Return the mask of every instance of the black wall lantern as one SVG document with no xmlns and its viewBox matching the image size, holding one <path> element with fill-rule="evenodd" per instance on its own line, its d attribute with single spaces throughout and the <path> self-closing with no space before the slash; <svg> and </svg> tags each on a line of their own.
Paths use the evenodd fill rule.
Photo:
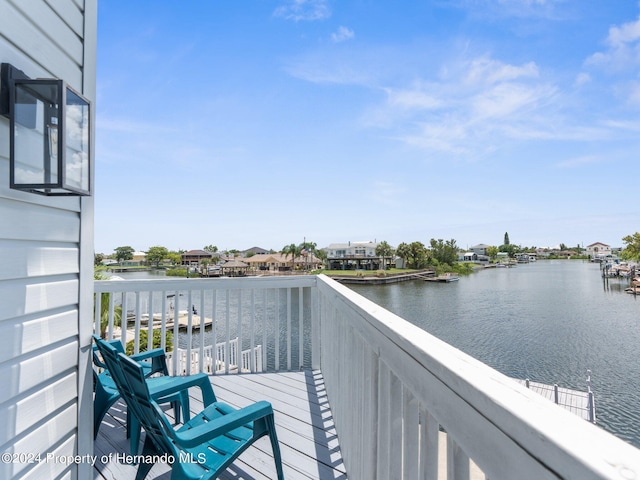
<svg viewBox="0 0 640 480">
<path fill-rule="evenodd" d="M 10 188 L 51 196 L 76 195 L 90 195 L 90 102 L 67 85 L 62 79 L 30 79 L 21 71 L 9 64 L 3 62 L 1 69 L 0 113 L 10 119 Z"/>
</svg>

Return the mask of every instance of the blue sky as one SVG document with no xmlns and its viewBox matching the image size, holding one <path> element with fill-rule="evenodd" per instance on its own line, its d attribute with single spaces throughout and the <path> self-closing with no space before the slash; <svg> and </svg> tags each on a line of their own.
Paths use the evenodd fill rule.
<svg viewBox="0 0 640 480">
<path fill-rule="evenodd" d="M 598 241 L 622 247 L 622 237 L 640 230 L 640 2 L 626 0 L 434 0 L 427 2 L 307 0 L 281 1 L 191 0 L 111 0 L 99 2 L 98 45 L 95 222 L 95 251 L 107 254 L 126 244 L 140 251 L 159 244 L 170 249 L 198 249 L 213 243 L 221 249 L 276 248 L 308 239 L 322 247 L 334 242 L 385 240 L 392 244 L 454 238 L 461 248 L 479 243 L 499 245 L 508 231 L 511 242 L 522 246 L 585 245 Z"/>
</svg>

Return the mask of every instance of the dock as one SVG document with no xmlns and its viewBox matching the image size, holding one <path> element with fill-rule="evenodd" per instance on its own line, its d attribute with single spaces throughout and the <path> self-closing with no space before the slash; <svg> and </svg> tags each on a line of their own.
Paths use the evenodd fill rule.
<svg viewBox="0 0 640 480">
<path fill-rule="evenodd" d="M 447 283 L 454 282 L 459 280 L 459 277 L 456 275 L 451 273 L 447 273 L 437 276 L 428 277 L 422 278 L 426 281 L 434 282 Z"/>
<path fill-rule="evenodd" d="M 191 323 L 192 329 L 198 331 L 204 326 L 205 329 L 213 324 L 214 319 L 207 317 L 202 317 L 196 313 L 191 313 Z M 187 330 L 189 325 L 189 312 L 186 310 L 180 310 L 178 313 L 178 326 L 179 330 Z M 166 328 L 173 331 L 175 324 L 174 315 L 173 311 L 166 314 Z M 160 328 L 162 320 L 162 313 L 154 313 L 152 319 L 154 328 Z M 149 318 L 148 314 L 141 314 L 141 329 L 146 330 L 147 328 Z M 128 315 L 127 319 L 127 323 L 135 323 L 136 318 L 135 315 Z"/>
<path fill-rule="evenodd" d="M 581 391 L 560 387 L 557 385 L 550 385 L 531 381 L 528 379 L 512 379 L 531 390 L 583 419 L 595 424 L 596 422 L 595 401 L 593 393 L 590 388 L 590 376 L 587 379 L 587 391 Z"/>
<path fill-rule="evenodd" d="M 343 284 L 363 284 L 367 285 L 386 284 L 398 283 L 400 282 L 424 279 L 435 276 L 435 271 L 429 270 L 423 270 L 414 272 L 395 274 L 386 274 L 382 276 L 366 275 L 361 276 L 347 275 L 331 275 L 330 277 L 334 280 Z"/>
</svg>

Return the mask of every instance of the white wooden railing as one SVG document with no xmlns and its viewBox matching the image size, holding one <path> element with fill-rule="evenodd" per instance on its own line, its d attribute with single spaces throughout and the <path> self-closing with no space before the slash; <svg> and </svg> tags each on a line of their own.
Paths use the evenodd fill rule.
<svg viewBox="0 0 640 480">
<path fill-rule="evenodd" d="M 640 478 L 640 450 L 556 406 L 503 375 L 324 276 L 303 276 L 212 280 L 96 281 L 96 293 L 110 292 L 110 312 L 116 303 L 134 304 L 132 322 L 127 322 L 122 335 L 138 338 L 144 313 L 160 312 L 160 329 L 166 328 L 167 294 L 188 311 L 196 298 L 201 315 L 215 320 L 206 334 L 229 345 L 237 332 L 239 344 L 251 351 L 259 343 L 263 346 L 261 354 L 265 370 L 321 368 L 349 479 L 467 479 L 473 477 L 496 479 L 598 478 L 617 479 Z M 179 336 L 191 340 L 194 313 L 189 313 L 185 321 L 188 329 Z M 187 355 L 205 355 L 202 341 L 198 347 L 186 347 Z M 250 355 L 247 371 L 257 371 L 255 357 Z M 106 329 L 110 336 L 116 329 L 111 320 Z M 226 360 L 223 372 L 234 373 Z M 180 327 L 174 322 L 174 343 Z M 171 359 L 177 372 L 177 356 Z"/>
</svg>

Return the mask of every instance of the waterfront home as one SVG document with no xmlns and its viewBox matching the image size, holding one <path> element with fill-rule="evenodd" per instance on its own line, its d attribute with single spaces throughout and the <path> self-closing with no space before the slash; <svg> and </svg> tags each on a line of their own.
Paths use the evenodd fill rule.
<svg viewBox="0 0 640 480">
<path fill-rule="evenodd" d="M 203 260 L 210 260 L 213 258 L 213 254 L 210 252 L 202 250 L 191 250 L 181 254 L 181 265 L 200 265 Z"/>
<path fill-rule="evenodd" d="M 481 255 L 486 256 L 487 254 L 487 249 L 491 246 L 484 244 L 480 244 L 476 245 L 469 248 L 470 251 L 476 253 L 477 255 Z"/>
<path fill-rule="evenodd" d="M 605 244 L 601 242 L 595 242 L 585 247 L 585 251 L 587 255 L 588 255 L 593 259 L 602 259 L 612 255 L 612 250 L 610 245 Z"/>
<path fill-rule="evenodd" d="M 385 262 L 388 266 L 392 257 L 387 257 L 386 260 L 376 254 L 376 249 L 380 242 L 370 242 L 357 242 L 335 243 L 323 248 L 327 256 L 327 265 L 329 269 L 336 270 L 351 270 L 355 269 L 376 270 L 381 268 Z"/>
<path fill-rule="evenodd" d="M 296 270 L 316 270 L 323 267 L 323 261 L 312 254 L 300 255 L 293 258 L 292 256 L 279 253 L 268 253 L 264 254 L 257 254 L 247 258 L 243 258 L 243 262 L 249 265 L 251 270 L 255 273 L 265 272 L 292 271 L 292 262 Z"/>
<path fill-rule="evenodd" d="M 123 428 L 117 429 L 123 405 L 111 411 L 95 445 L 93 431 L 92 333 L 100 331 L 103 294 L 108 295 L 106 336 L 114 335 L 117 305 L 125 312 L 121 339 L 140 349 L 141 332 L 156 327 L 150 320 L 158 313 L 160 330 L 168 328 L 169 295 L 173 291 L 174 313 L 188 308 L 186 340 L 193 337 L 193 304 L 204 318 L 216 315 L 209 335 L 221 335 L 226 346 L 231 343 L 231 329 L 236 330 L 242 350 L 262 344 L 273 348 L 260 349 L 267 370 L 293 372 L 279 377 L 263 376 L 250 356 L 246 367 L 254 373 L 234 377 L 264 385 L 258 395 L 281 391 L 287 384 L 300 383 L 302 395 L 285 394 L 288 403 L 277 419 L 287 478 L 414 479 L 468 479 L 472 464 L 492 479 L 606 478 L 621 479 L 640 478 L 640 452 L 617 438 L 563 410 L 497 372 L 322 275 L 257 278 L 93 281 L 93 196 L 52 197 L 9 188 L 9 121 L 0 117 L 0 258 L 4 267 L 0 271 L 0 385 L 0 476 L 3 480 L 50 479 L 135 478 L 135 467 L 122 459 L 128 450 Z M 0 55 L 31 78 L 62 78 L 91 102 L 95 99 L 97 0 L 0 0 Z M 270 478 L 263 451 L 251 448 L 231 468 L 246 478 Z M 255 393 L 254 389 L 237 387 L 222 376 L 210 376 L 223 400 L 238 401 Z M 186 346 L 186 373 L 194 372 L 192 358 L 203 357 L 203 341 L 198 347 Z M 312 425 L 288 414 L 305 408 Z M 42 143 L 43 132 L 34 132 L 34 152 Z M 231 372 L 229 355 L 225 355 L 223 372 Z M 171 364 L 175 375 L 179 355 L 172 355 Z M 178 322 L 173 322 L 174 336 L 182 335 Z M 447 454 L 444 464 L 437 460 L 443 452 Z M 327 421 L 334 425 L 328 431 L 322 427 Z M 97 459 L 101 469 L 93 468 L 92 459 Z"/>
</svg>

